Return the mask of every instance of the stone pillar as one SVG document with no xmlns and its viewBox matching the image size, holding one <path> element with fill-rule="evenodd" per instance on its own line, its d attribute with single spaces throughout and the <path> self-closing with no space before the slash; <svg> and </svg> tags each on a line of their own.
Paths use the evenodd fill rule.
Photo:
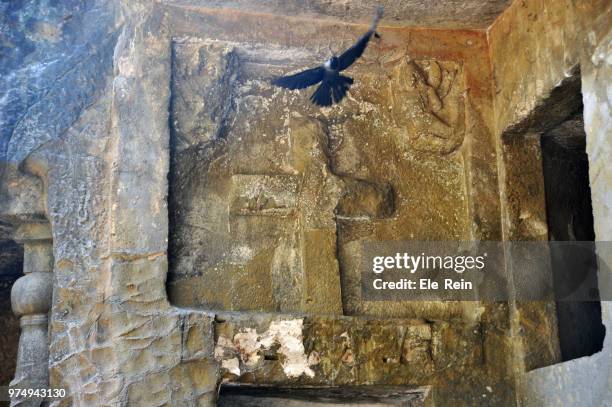
<svg viewBox="0 0 612 407">
<path fill-rule="evenodd" d="M 11 303 L 13 311 L 20 319 L 21 328 L 15 377 L 11 383 L 11 387 L 26 388 L 47 388 L 49 381 L 48 367 L 49 353 L 48 326 L 48 315 L 51 305 L 53 284 L 52 280 L 53 262 L 53 252 L 52 237 L 49 225 L 45 224 L 25 224 L 17 228 L 15 240 L 24 245 L 24 263 L 23 267 L 24 275 L 16 281 L 12 288 L 11 295 Z M 24 401 L 13 399 L 10 405 L 40 405 L 40 402 Z"/>
</svg>

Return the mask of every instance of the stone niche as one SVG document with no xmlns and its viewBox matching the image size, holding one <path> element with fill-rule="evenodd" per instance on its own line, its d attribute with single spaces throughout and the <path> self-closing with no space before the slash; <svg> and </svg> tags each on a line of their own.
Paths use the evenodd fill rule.
<svg viewBox="0 0 612 407">
<path fill-rule="evenodd" d="M 461 151 L 466 135 L 466 85 L 462 62 L 436 60 L 413 60 L 402 49 L 382 50 L 375 41 L 349 73 L 356 81 L 345 101 L 330 108 L 318 108 L 307 101 L 312 90 L 288 91 L 269 85 L 270 77 L 318 64 L 328 56 L 329 50 L 309 50 L 190 38 L 173 41 L 171 117 L 170 225 L 168 292 L 173 305 L 215 310 L 293 312 L 358 315 L 377 314 L 403 316 L 411 313 L 410 306 L 380 306 L 361 300 L 359 268 L 360 242 L 367 240 L 462 240 L 470 237 L 464 157 Z"/>
</svg>

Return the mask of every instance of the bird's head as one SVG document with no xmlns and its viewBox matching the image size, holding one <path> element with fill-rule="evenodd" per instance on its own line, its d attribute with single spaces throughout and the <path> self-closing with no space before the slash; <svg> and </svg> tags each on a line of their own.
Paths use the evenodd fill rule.
<svg viewBox="0 0 612 407">
<path fill-rule="evenodd" d="M 339 64 L 338 57 L 334 55 L 331 58 L 326 61 L 325 66 L 330 69 L 335 70 L 337 69 Z"/>
</svg>

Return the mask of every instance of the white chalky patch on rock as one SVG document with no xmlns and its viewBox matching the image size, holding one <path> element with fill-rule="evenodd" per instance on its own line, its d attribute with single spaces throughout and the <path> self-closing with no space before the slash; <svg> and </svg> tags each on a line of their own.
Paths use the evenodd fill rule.
<svg viewBox="0 0 612 407">
<path fill-rule="evenodd" d="M 298 377 L 304 374 L 310 377 L 314 377 L 315 373 L 310 367 L 320 362 L 317 354 L 309 358 L 305 352 L 302 333 L 303 319 L 287 320 L 273 321 L 266 332 L 259 334 L 252 328 L 246 328 L 241 332 L 234 335 L 232 344 L 227 338 L 219 337 L 215 351 L 215 357 L 222 360 L 222 367 L 233 373 L 240 370 L 232 360 L 237 358 L 229 359 L 232 362 L 225 363 L 227 359 L 222 359 L 224 355 L 234 351 L 238 353 L 243 363 L 251 368 L 261 361 L 264 351 L 277 347 L 276 351 L 281 356 L 283 370 L 287 377 L 291 378 Z"/>
<path fill-rule="evenodd" d="M 272 340 L 271 346 L 275 342 L 280 344 L 278 352 L 284 355 L 285 359 L 282 364 L 285 374 L 289 377 L 297 377 L 305 374 L 310 377 L 314 377 L 314 373 L 310 367 L 303 343 L 302 338 L 303 319 L 292 320 L 276 321 L 272 322 L 267 332 L 268 336 L 264 339 Z"/>
<path fill-rule="evenodd" d="M 240 354 L 242 361 L 248 366 L 253 366 L 261 359 L 261 355 L 259 355 L 259 350 L 263 348 L 263 344 L 258 340 L 260 339 L 255 329 L 247 328 L 244 332 L 235 335 L 233 341 L 234 345 Z"/>
<path fill-rule="evenodd" d="M 230 359 L 227 359 L 222 361 L 222 367 L 231 373 L 237 376 L 241 376 L 240 375 L 239 361 L 238 358 L 234 358 Z"/>
</svg>

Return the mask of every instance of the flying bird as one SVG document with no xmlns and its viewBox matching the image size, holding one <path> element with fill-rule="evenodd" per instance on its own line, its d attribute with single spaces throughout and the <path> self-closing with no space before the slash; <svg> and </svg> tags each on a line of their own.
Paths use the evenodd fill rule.
<svg viewBox="0 0 612 407">
<path fill-rule="evenodd" d="M 383 7 L 377 7 L 375 16 L 368 32 L 363 35 L 356 43 L 339 56 L 334 55 L 322 65 L 317 67 L 305 70 L 296 74 L 278 77 L 272 80 L 272 84 L 285 88 L 293 90 L 298 89 L 303 89 L 321 83 L 316 90 L 310 97 L 311 102 L 319 106 L 329 106 L 340 101 L 345 97 L 348 90 L 354 82 L 352 78 L 347 76 L 341 75 L 340 72 L 351 66 L 363 53 L 370 39 L 373 35 L 377 38 L 380 38 L 376 31 L 377 25 L 383 13 Z"/>
</svg>

